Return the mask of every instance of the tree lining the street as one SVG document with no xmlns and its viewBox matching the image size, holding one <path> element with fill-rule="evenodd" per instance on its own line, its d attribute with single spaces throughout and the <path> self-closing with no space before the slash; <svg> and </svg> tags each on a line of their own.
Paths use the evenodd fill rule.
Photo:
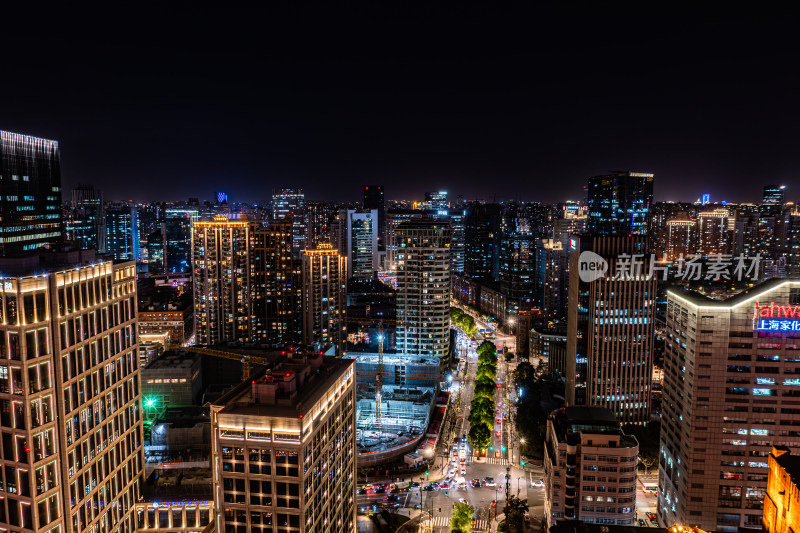
<svg viewBox="0 0 800 533">
<path fill-rule="evenodd" d="M 503 511 L 505 515 L 505 519 L 498 525 L 498 532 L 513 533 L 524 533 L 524 521 L 525 513 L 529 511 L 529 507 L 526 499 L 521 499 L 512 495 L 508 499 Z"/>
<path fill-rule="evenodd" d="M 548 411 L 543 408 L 542 404 L 549 399 L 549 388 L 555 385 L 549 377 L 537 378 L 533 366 L 528 362 L 521 362 L 517 366 L 513 376 L 515 386 L 521 393 L 518 397 L 516 417 L 516 425 L 521 443 L 520 450 L 521 454 L 539 459 L 543 458 L 545 440 L 546 436 Z"/>
<path fill-rule="evenodd" d="M 450 533 L 471 533 L 472 529 L 474 509 L 472 505 L 464 503 L 454 503 L 450 520 Z"/>
<path fill-rule="evenodd" d="M 452 324 L 457 328 L 461 330 L 466 334 L 470 336 L 474 336 L 477 330 L 474 318 L 457 307 L 450 307 L 450 315 Z"/>
</svg>

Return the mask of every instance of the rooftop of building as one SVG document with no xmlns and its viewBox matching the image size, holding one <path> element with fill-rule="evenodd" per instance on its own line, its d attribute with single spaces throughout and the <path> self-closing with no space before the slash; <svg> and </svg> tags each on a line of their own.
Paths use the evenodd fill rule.
<svg viewBox="0 0 800 533">
<path fill-rule="evenodd" d="M 750 301 L 764 293 L 768 292 L 784 284 L 791 283 L 800 285 L 800 278 L 772 278 L 752 287 L 743 290 L 725 299 L 712 299 L 696 291 L 688 289 L 681 290 L 673 287 L 668 292 L 689 302 L 697 306 L 707 307 L 730 308 Z"/>
<path fill-rule="evenodd" d="M 195 353 L 181 350 L 176 351 L 171 350 L 162 354 L 154 359 L 145 366 L 144 370 L 150 371 L 154 370 L 190 368 L 197 364 L 200 364 L 200 355 Z"/>
<path fill-rule="evenodd" d="M 633 526 L 613 525 L 597 524 L 584 522 L 580 520 L 559 520 L 557 524 L 550 527 L 549 532 L 552 533 L 643 533 L 646 531 L 649 533 L 666 533 L 669 531 L 665 528 L 641 527 Z"/>
<path fill-rule="evenodd" d="M 771 453 L 778 465 L 785 470 L 790 477 L 792 483 L 796 486 L 800 485 L 800 455 L 793 455 L 788 447 L 780 445 L 774 445 Z"/>
<path fill-rule="evenodd" d="M 555 426 L 556 433 L 560 441 L 570 440 L 571 437 L 582 433 L 591 434 L 614 435 L 620 436 L 620 448 L 638 446 L 636 439 L 632 436 L 627 435 L 623 432 L 615 415 L 610 409 L 593 406 L 570 406 L 555 410 L 549 415 Z"/>
<path fill-rule="evenodd" d="M 67 270 L 73 268 L 83 267 L 107 261 L 115 261 L 112 254 L 101 254 L 92 249 L 83 250 L 67 245 L 56 248 L 42 248 L 14 256 L 0 257 L 0 277 L 18 277 L 40 275 Z"/>
<path fill-rule="evenodd" d="M 306 409 L 314 405 L 333 384 L 354 366 L 354 360 L 318 355 L 308 355 L 295 352 L 278 362 L 255 373 L 249 381 L 244 381 L 214 402 L 214 406 L 221 406 L 220 414 L 284 417 L 302 417 Z"/>
<path fill-rule="evenodd" d="M 170 285 L 158 285 L 155 279 L 151 278 L 137 280 L 137 290 L 139 297 L 139 312 L 185 311 L 193 305 L 192 296 L 190 292 L 186 291 L 182 291 L 177 288 Z"/>
</svg>

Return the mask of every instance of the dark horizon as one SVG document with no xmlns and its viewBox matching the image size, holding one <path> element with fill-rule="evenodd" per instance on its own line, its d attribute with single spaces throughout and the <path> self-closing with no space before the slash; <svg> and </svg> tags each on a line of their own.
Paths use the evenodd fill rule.
<svg viewBox="0 0 800 533">
<path fill-rule="evenodd" d="M 99 6 L 84 13 L 46 13 L 35 35 L 19 24 L 6 39 L 23 44 L 7 54 L 0 129 L 59 140 L 61 151 L 64 200 L 78 183 L 93 184 L 110 200 L 209 200 L 215 190 L 227 190 L 231 201 L 265 202 L 274 187 L 303 187 L 308 200 L 358 201 L 366 184 L 383 184 L 388 199 L 421 199 L 427 190 L 447 190 L 452 198 L 513 199 L 548 203 L 582 199 L 587 178 L 615 169 L 655 173 L 654 199 L 692 202 L 705 192 L 715 201 L 759 203 L 764 184 L 787 184 L 787 200 L 800 200 L 800 161 L 796 159 L 799 74 L 792 67 L 793 19 L 778 12 L 763 14 L 705 9 L 610 8 L 461 6 L 457 11 L 436 5 L 413 11 L 393 6 L 367 6 L 348 10 L 221 11 L 168 7 L 133 14 Z"/>
</svg>

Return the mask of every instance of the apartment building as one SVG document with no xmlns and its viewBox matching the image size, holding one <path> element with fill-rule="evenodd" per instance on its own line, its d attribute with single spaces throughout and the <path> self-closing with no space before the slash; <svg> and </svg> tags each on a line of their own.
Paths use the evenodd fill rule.
<svg viewBox="0 0 800 533">
<path fill-rule="evenodd" d="M 356 447 L 355 436 L 356 406 L 354 360 L 329 357 L 296 355 L 254 375 L 252 380 L 245 381 L 211 405 L 212 425 L 212 463 L 217 531 L 228 533 L 318 533 L 353 532 L 356 528 Z"/>
<path fill-rule="evenodd" d="M 95 255 L 93 250 L 50 252 L 0 261 L 3 276 L 0 288 L 0 425 L 3 431 L 0 452 L 0 530 L 16 532 L 134 532 L 134 505 L 141 493 L 143 465 L 143 443 L 137 339 L 135 263 L 131 262 L 115 263 Z"/>
<path fill-rule="evenodd" d="M 573 407 L 559 408 L 548 416 L 544 463 L 545 471 L 545 524 L 551 526 L 562 520 L 580 520 L 587 523 L 614 525 L 634 525 L 636 496 L 636 469 L 639 446 L 635 438 L 624 434 L 616 417 L 610 409 L 599 407 Z"/>
</svg>

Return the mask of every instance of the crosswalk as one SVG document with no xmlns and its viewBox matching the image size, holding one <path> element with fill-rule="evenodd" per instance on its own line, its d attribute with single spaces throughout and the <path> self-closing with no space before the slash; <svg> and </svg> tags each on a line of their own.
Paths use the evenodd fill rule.
<svg viewBox="0 0 800 533">
<path fill-rule="evenodd" d="M 445 527 L 449 528 L 450 524 L 450 516 L 436 516 L 433 521 L 433 526 L 439 528 Z M 473 526 L 473 531 L 478 530 L 484 530 L 488 528 L 488 521 L 482 519 L 477 521 L 477 525 Z"/>
<path fill-rule="evenodd" d="M 500 458 L 490 457 L 486 459 L 486 464 L 507 465 L 508 463 L 508 459 L 504 458 Z"/>
</svg>

